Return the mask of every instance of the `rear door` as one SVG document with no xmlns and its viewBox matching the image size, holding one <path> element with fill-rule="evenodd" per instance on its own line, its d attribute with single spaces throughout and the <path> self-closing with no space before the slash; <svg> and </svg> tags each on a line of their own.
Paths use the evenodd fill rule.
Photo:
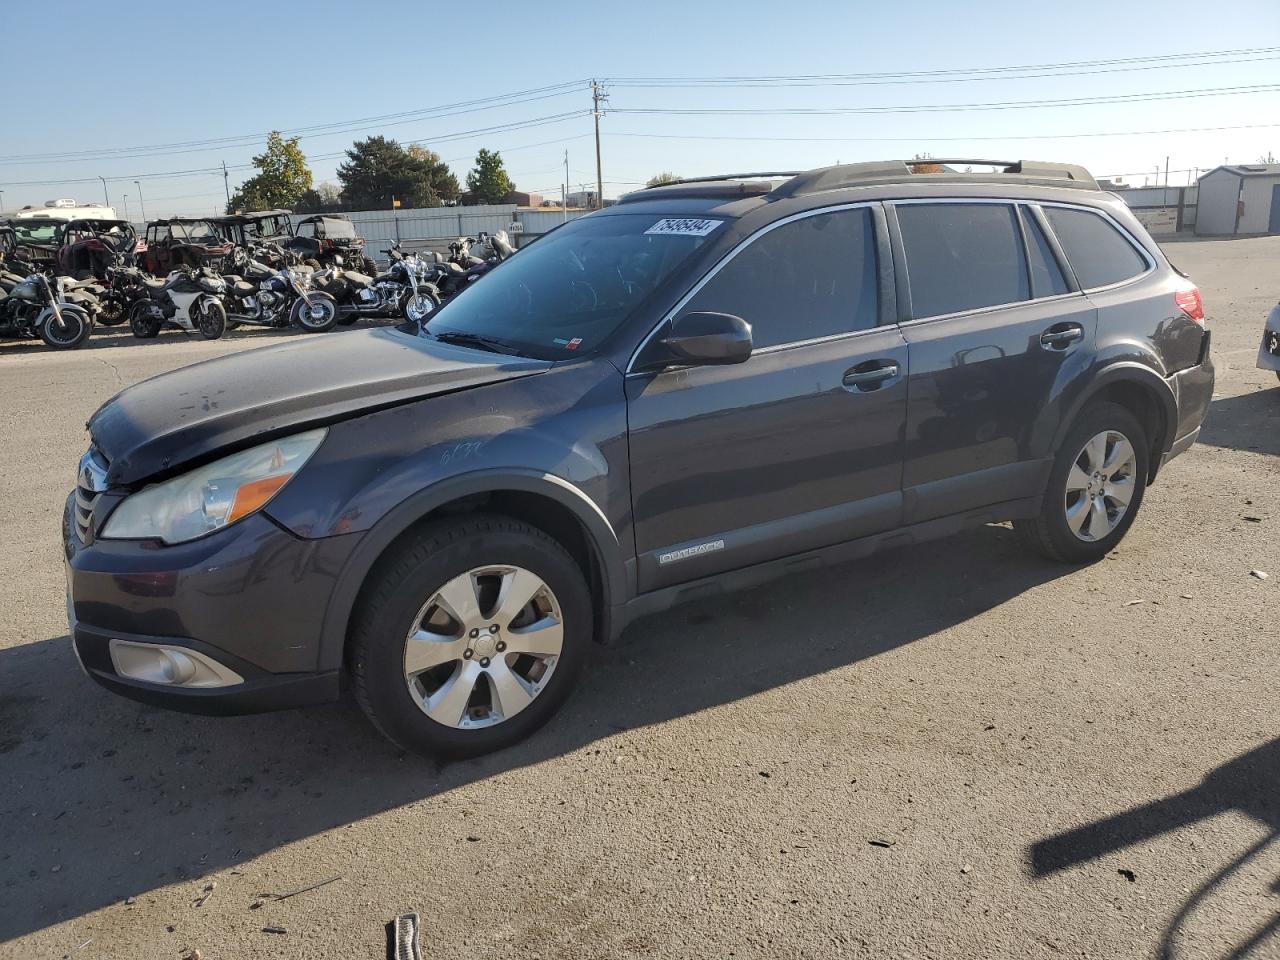
<svg viewBox="0 0 1280 960">
<path fill-rule="evenodd" d="M 895 528 L 901 519 L 901 479 L 908 351 L 889 309 L 892 284 L 883 215 L 877 204 L 808 212 L 773 226 L 745 243 L 702 282 L 672 316 L 705 311 L 735 314 L 752 324 L 754 351 L 746 362 L 731 366 L 669 368 L 657 373 L 631 373 L 627 379 L 631 481 L 641 592 Z"/>
<path fill-rule="evenodd" d="M 899 307 L 903 334 L 909 345 L 907 435 L 903 481 L 905 522 L 914 523 L 1038 494 L 1047 475 L 1048 461 L 1033 457 L 1032 430 L 1065 368 L 1089 364 L 1098 313 L 1079 288 L 1034 207 L 1005 201 L 931 200 L 894 202 L 890 218 L 901 265 Z"/>
</svg>

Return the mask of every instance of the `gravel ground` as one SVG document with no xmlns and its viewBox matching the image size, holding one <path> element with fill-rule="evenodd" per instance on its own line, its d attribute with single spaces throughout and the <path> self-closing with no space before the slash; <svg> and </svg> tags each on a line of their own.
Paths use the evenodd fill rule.
<svg viewBox="0 0 1280 960">
<path fill-rule="evenodd" d="M 1210 312 L 1220 387 L 1201 442 L 1160 476 L 1129 536 L 1111 558 L 1086 569 L 1053 566 L 1021 551 L 1007 527 L 993 527 L 668 613 L 634 625 L 617 646 L 600 649 L 569 707 L 528 744 L 481 760 L 436 767 L 390 748 L 349 704 L 257 717 L 212 720 L 163 712 L 110 696 L 80 674 L 66 639 L 58 512 L 85 443 L 84 418 L 119 387 L 165 369 L 278 338 L 260 330 L 205 344 L 169 334 L 150 344 L 98 333 L 89 349 L 65 356 L 31 345 L 0 344 L 3 605 L 0 620 L 0 958 L 177 958 L 383 958 L 385 921 L 406 910 L 422 914 L 426 958 L 772 957 L 1280 957 L 1280 652 L 1280 390 L 1275 377 L 1252 366 L 1263 319 L 1276 297 L 1280 239 L 1171 244 L 1172 258 L 1200 282 Z M 285 900 L 266 898 L 336 876 L 340 880 Z"/>
</svg>

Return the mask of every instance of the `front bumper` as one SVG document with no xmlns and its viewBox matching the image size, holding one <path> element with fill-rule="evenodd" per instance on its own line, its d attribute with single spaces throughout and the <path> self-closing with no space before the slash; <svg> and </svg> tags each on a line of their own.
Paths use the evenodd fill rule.
<svg viewBox="0 0 1280 960">
<path fill-rule="evenodd" d="M 319 662 L 321 628 L 327 601 L 359 534 L 310 541 L 297 538 L 260 513 L 192 543 L 170 546 L 134 541 L 81 541 L 74 527 L 74 494 L 64 507 L 63 526 L 70 628 L 76 653 L 88 676 L 117 693 L 149 703 L 197 713 L 224 714 L 260 712 L 334 700 L 340 693 L 340 663 Z M 133 679 L 119 674 L 110 653 L 111 639 L 190 650 L 223 664 L 244 680 L 229 686 L 189 687 Z"/>
<path fill-rule="evenodd" d="M 1271 310 L 1265 325 L 1257 357 L 1257 368 L 1275 371 L 1280 371 L 1280 303 Z"/>
</svg>

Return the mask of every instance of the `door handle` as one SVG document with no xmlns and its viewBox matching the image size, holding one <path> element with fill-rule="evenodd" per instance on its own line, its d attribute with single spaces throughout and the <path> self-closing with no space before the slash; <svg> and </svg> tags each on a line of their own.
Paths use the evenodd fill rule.
<svg viewBox="0 0 1280 960">
<path fill-rule="evenodd" d="M 1046 349 L 1063 349 L 1072 343 L 1082 338 L 1084 334 L 1083 327 L 1078 324 L 1070 323 L 1056 325 L 1043 332 L 1040 337 L 1040 344 Z"/>
<path fill-rule="evenodd" d="M 867 364 L 861 364 L 845 372 L 842 382 L 844 386 L 859 388 L 865 390 L 875 389 L 881 384 L 898 376 L 900 368 L 897 363 L 890 361 L 872 361 Z M 869 364 L 884 364 L 879 366 L 873 366 Z"/>
</svg>

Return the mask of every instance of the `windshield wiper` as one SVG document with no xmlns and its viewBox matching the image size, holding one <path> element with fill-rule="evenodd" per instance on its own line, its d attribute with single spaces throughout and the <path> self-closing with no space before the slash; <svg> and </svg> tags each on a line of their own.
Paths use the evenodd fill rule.
<svg viewBox="0 0 1280 960">
<path fill-rule="evenodd" d="M 496 353 L 519 356 L 525 356 L 509 341 L 490 336 L 459 331 L 446 331 L 439 333 L 430 333 L 433 337 L 441 342 L 452 344 L 475 347 Z"/>
</svg>

